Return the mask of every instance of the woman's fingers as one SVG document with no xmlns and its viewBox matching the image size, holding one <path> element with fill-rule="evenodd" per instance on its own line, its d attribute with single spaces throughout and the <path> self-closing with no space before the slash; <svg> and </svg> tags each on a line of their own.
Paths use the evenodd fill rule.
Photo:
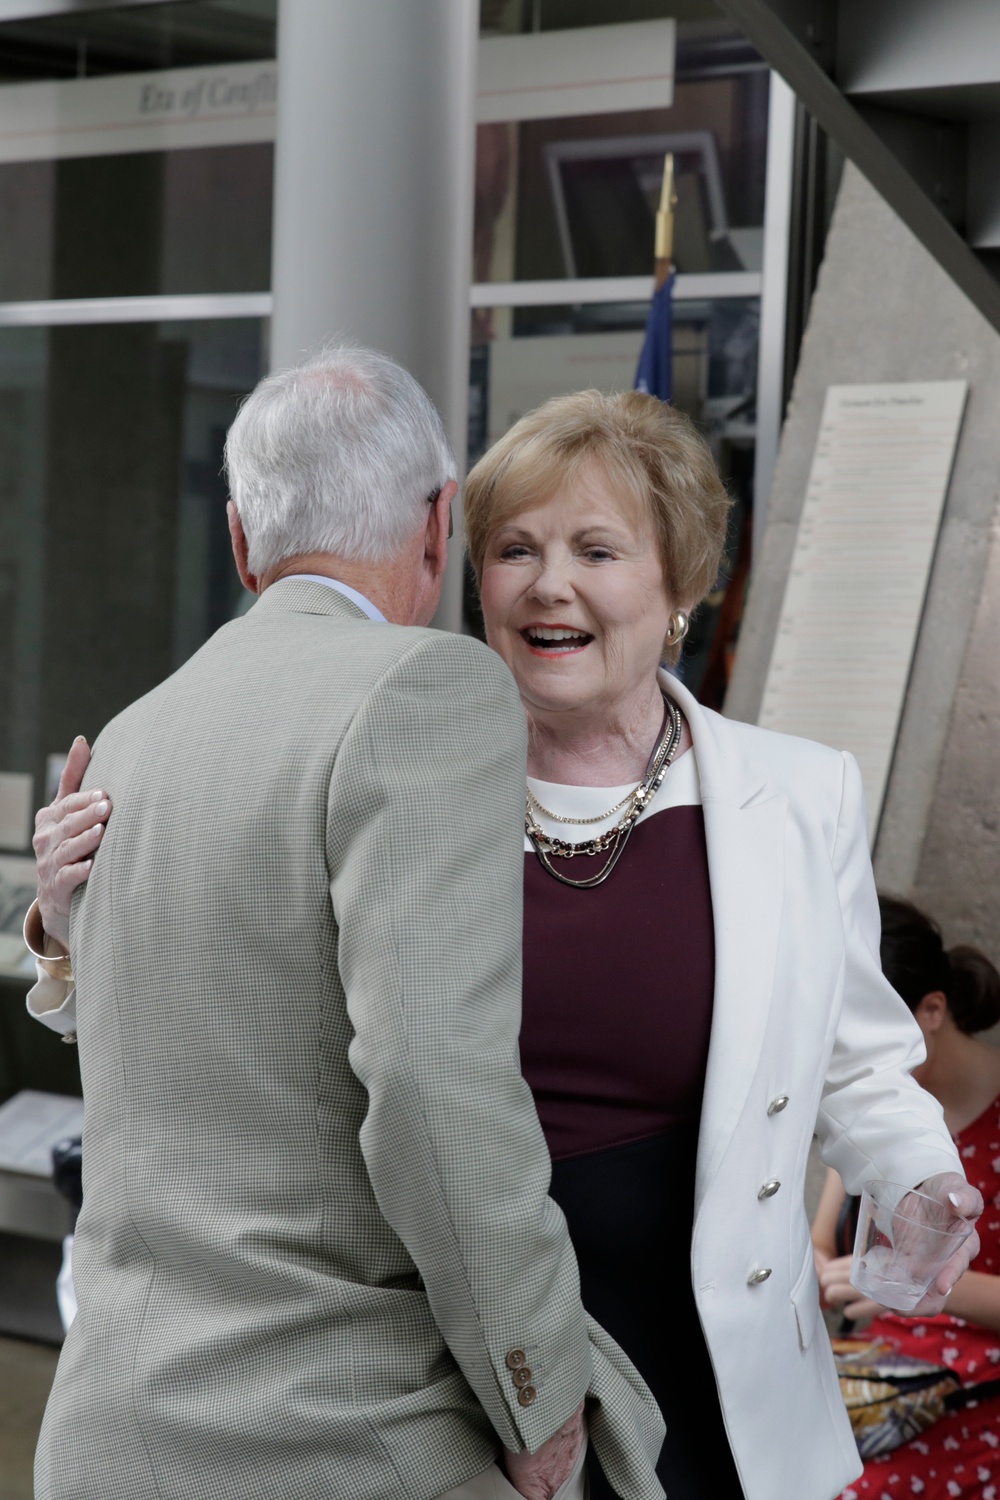
<svg viewBox="0 0 1000 1500">
<path fill-rule="evenodd" d="M 852 1263 L 851 1257 L 844 1256 L 830 1259 L 822 1269 L 819 1275 L 822 1302 L 829 1307 L 840 1307 L 850 1301 L 856 1301 L 859 1295 L 850 1282 Z"/>
<path fill-rule="evenodd" d="M 88 879 L 94 862 L 89 858 L 67 866 L 59 872 L 55 883 L 57 895 L 61 905 L 68 907 L 69 902 L 74 890 Z"/>
<path fill-rule="evenodd" d="M 78 792 L 91 757 L 89 745 L 83 736 L 78 736 L 73 742 L 60 778 L 56 800 L 60 800 L 69 794 Z"/>
<path fill-rule="evenodd" d="M 94 855 L 103 838 L 106 821 L 112 810 L 111 801 L 100 788 L 81 793 L 79 786 L 91 759 L 86 740 L 78 739 L 71 749 L 55 800 L 36 814 L 36 829 L 33 841 L 38 870 L 38 900 L 45 931 L 67 948 L 69 911 L 73 892 L 90 876 Z"/>
<path fill-rule="evenodd" d="M 936 1280 L 935 1287 L 943 1296 L 947 1295 L 979 1253 L 980 1243 L 978 1232 L 974 1229 L 946 1264 Z"/>
<path fill-rule="evenodd" d="M 863 1320 L 869 1320 L 881 1314 L 884 1310 L 879 1304 L 868 1298 L 855 1298 L 857 1299 L 844 1305 L 844 1313 L 854 1324 Z"/>
<path fill-rule="evenodd" d="M 65 815 L 56 828 L 51 850 L 61 865 L 68 859 L 80 857 L 78 852 L 71 852 L 79 848 L 78 839 L 100 834 L 111 810 L 110 800 L 103 797 L 82 810 Z"/>
<path fill-rule="evenodd" d="M 842 1256 L 829 1259 L 820 1273 L 821 1284 L 848 1283 L 853 1264 L 851 1256 Z"/>
<path fill-rule="evenodd" d="M 36 830 L 32 844 L 39 860 L 54 853 L 63 843 L 106 821 L 111 811 L 111 800 L 100 790 L 89 793 L 72 795 L 59 800 L 40 810 L 36 817 Z"/>
<path fill-rule="evenodd" d="M 974 1221 L 984 1212 L 982 1195 L 958 1173 L 945 1172 L 924 1180 L 919 1186 L 919 1191 L 934 1198 L 954 1213 L 956 1222 L 961 1220 Z M 945 1298 L 979 1252 L 980 1243 L 977 1231 L 973 1228 L 948 1261 L 925 1296 L 917 1306 L 914 1315 L 931 1316 L 945 1310 Z"/>
<path fill-rule="evenodd" d="M 100 843 L 104 833 L 104 823 L 98 823 L 93 826 L 86 828 L 78 835 L 61 839 L 53 848 L 49 857 L 51 868 L 51 877 L 56 880 L 61 880 L 68 868 L 80 861 L 89 859 Z"/>
<path fill-rule="evenodd" d="M 945 1172 L 926 1179 L 918 1185 L 918 1190 L 952 1209 L 958 1217 L 975 1220 L 982 1214 L 984 1207 L 981 1193 L 969 1183 L 961 1174 L 953 1172 Z"/>
</svg>

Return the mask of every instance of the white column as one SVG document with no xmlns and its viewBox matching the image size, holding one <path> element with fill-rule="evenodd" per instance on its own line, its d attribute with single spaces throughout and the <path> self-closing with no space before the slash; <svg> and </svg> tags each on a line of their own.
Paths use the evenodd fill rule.
<svg viewBox="0 0 1000 1500">
<path fill-rule="evenodd" d="M 388 352 L 414 374 L 440 409 L 461 467 L 465 461 L 475 121 L 475 80 L 478 0 L 280 0 L 278 34 L 279 88 L 274 199 L 272 367 L 294 363 L 336 334 Z M 462 534 L 458 513 L 447 586 L 437 624 L 460 628 Z"/>
</svg>

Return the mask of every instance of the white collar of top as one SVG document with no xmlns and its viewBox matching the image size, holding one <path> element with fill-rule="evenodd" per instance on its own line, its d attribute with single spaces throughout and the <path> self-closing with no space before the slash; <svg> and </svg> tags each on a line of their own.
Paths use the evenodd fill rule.
<svg viewBox="0 0 1000 1500">
<path fill-rule="evenodd" d="M 319 583 L 341 594 L 357 605 L 370 620 L 386 623 L 386 618 L 378 608 L 365 596 L 353 587 L 325 575 L 305 574 L 286 575 L 281 581 L 297 582 L 306 581 Z"/>
</svg>

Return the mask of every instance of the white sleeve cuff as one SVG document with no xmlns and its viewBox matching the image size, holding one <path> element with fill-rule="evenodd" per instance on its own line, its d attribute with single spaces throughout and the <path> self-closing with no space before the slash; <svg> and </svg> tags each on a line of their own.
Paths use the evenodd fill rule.
<svg viewBox="0 0 1000 1500">
<path fill-rule="evenodd" d="M 29 1014 L 48 1028 L 64 1036 L 76 1035 L 76 1012 L 75 985 L 72 981 L 53 978 L 45 969 L 41 963 L 36 961 L 37 982 L 27 995 L 26 1003 Z"/>
</svg>

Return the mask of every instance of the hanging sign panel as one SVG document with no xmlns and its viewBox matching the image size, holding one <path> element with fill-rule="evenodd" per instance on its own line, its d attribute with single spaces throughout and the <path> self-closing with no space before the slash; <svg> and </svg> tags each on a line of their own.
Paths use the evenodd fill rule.
<svg viewBox="0 0 1000 1500">
<path fill-rule="evenodd" d="M 484 38 L 479 43 L 478 63 L 477 116 L 478 122 L 500 122 L 670 107 L 673 102 L 676 40 L 676 23 L 672 18 L 556 31 Z"/>
<path fill-rule="evenodd" d="M 0 161 L 36 160 L 274 142 L 279 69 L 274 61 L 262 61 L 0 86 Z M 570 29 L 556 32 L 483 38 L 478 45 L 477 121 L 510 121 L 669 107 L 673 100 L 676 30 L 673 19 Z"/>
<path fill-rule="evenodd" d="M 799 735 L 851 751 L 860 763 L 873 837 L 882 806 L 967 391 L 964 381 L 829 387 L 759 718 L 761 726 Z"/>
<path fill-rule="evenodd" d="M 41 160 L 253 143 L 274 140 L 278 70 L 275 62 L 249 63 L 10 85 L 0 88 L 0 161 Z"/>
</svg>

